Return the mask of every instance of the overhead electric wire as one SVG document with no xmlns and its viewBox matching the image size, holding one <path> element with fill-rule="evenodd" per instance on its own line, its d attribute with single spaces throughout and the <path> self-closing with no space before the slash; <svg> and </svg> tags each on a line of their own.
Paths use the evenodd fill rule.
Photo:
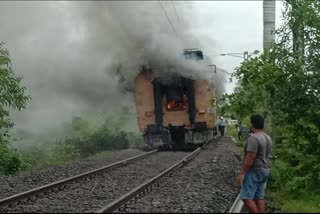
<svg viewBox="0 0 320 214">
<path fill-rule="evenodd" d="M 172 22 L 169 17 L 165 9 L 161 3 L 161 1 L 160 0 L 158 1 L 160 5 L 160 6 L 162 9 L 162 10 L 164 13 L 166 17 L 172 28 L 172 29 L 178 38 L 178 35 L 174 27 Z"/>
<path fill-rule="evenodd" d="M 179 39 L 179 37 L 176 30 L 175 29 L 173 24 L 167 13 L 165 9 L 161 3 L 161 0 L 158 1 L 158 2 L 160 6 L 168 21 L 173 31 L 176 35 Z M 171 1 L 173 7 L 176 15 L 178 19 L 180 19 L 178 15 L 178 13 L 173 3 L 173 1 Z M 227 72 L 223 70 L 218 70 L 226 74 L 231 76 L 233 74 L 228 72 Z M 180 23 L 180 20 L 179 21 Z"/>
<path fill-rule="evenodd" d="M 177 11 L 175 6 L 173 0 L 171 0 L 172 7 L 174 8 L 174 11 L 176 15 L 178 21 L 180 24 L 180 18 Z"/>
</svg>

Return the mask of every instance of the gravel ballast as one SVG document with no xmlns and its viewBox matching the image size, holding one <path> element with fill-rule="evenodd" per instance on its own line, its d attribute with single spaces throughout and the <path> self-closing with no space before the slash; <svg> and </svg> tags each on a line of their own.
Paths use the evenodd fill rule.
<svg viewBox="0 0 320 214">
<path fill-rule="evenodd" d="M 0 176 L 0 199 L 25 191 L 56 181 L 60 180 L 83 173 L 88 171 L 108 165 L 124 159 L 126 159 L 143 153 L 142 151 L 133 149 L 125 149 L 127 150 L 115 151 L 108 153 L 104 153 L 98 156 L 94 157 L 73 162 L 68 164 L 64 166 L 57 166 L 23 172 L 15 176 Z"/>
<path fill-rule="evenodd" d="M 125 210 L 121 208 L 120 212 L 139 212 L 148 213 L 171 212 L 197 213 L 228 212 L 238 194 L 240 189 L 236 183 L 236 178 L 240 169 L 240 163 L 233 153 L 238 153 L 239 149 L 229 137 L 225 137 L 217 140 L 218 142 L 211 144 L 204 150 L 191 162 L 186 166 L 166 178 L 165 182 L 161 184 L 159 188 L 155 189 L 149 194 L 134 202 L 127 203 Z"/>
<path fill-rule="evenodd" d="M 142 160 L 139 160 L 133 163 L 96 176 L 71 183 L 66 185 L 66 188 L 56 193 L 51 192 L 36 198 L 36 200 L 28 204 L 22 204 L 5 208 L 3 211 L 8 212 L 79 212 L 93 212 L 98 210 L 105 205 L 111 202 L 132 189 L 158 174 L 187 155 L 187 152 L 159 152 L 148 157 Z"/>
<path fill-rule="evenodd" d="M 134 202 L 126 203 L 126 208 L 117 212 L 135 212 L 152 213 L 167 212 L 180 213 L 227 212 L 238 195 L 240 189 L 236 183 L 236 178 L 240 169 L 240 162 L 234 154 L 239 154 L 239 149 L 230 137 L 219 137 L 215 142 L 209 145 L 198 154 L 195 159 L 182 168 L 165 178 L 164 182 L 150 193 Z M 84 212 L 94 212 L 141 184 L 160 173 L 189 154 L 189 152 L 160 152 L 143 159 L 122 167 L 65 185 L 67 188 L 54 192 L 49 192 L 44 195 L 37 196 L 34 201 L 7 207 L 0 212 L 53 212 L 57 213 Z M 117 151 L 106 157 L 98 157 L 84 160 L 69 164 L 64 167 L 52 167 L 45 169 L 26 172 L 16 176 L 8 176 L 0 177 L 0 181 L 4 184 L 0 188 L 2 198 L 46 184 L 113 163 L 143 153 L 142 151 L 129 149 L 131 150 Z"/>
</svg>

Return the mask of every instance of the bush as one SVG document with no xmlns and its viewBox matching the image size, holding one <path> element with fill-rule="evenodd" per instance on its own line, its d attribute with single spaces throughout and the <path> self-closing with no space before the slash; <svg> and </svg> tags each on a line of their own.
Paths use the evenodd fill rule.
<svg viewBox="0 0 320 214">
<path fill-rule="evenodd" d="M 74 145 L 74 142 L 79 142 L 79 138 L 75 138 L 73 139 L 67 139 L 64 141 L 59 141 L 55 146 L 53 149 L 51 160 L 50 159 L 51 164 L 58 165 L 59 165 L 72 160 L 78 159 L 80 156 L 79 152 Z"/>
<path fill-rule="evenodd" d="M 288 182 L 292 181 L 294 174 L 293 170 L 288 164 L 288 163 L 277 160 L 276 164 L 272 167 L 271 175 L 269 179 L 269 184 L 270 189 L 277 191 L 283 188 L 284 187 L 286 187 Z"/>
<path fill-rule="evenodd" d="M 34 167 L 45 166 L 50 165 L 50 161 L 48 153 L 45 149 L 44 146 L 32 146 L 25 150 L 21 151 L 21 157 L 23 161 L 29 164 L 29 166 L 28 168 Z"/>
<path fill-rule="evenodd" d="M 129 147 L 129 142 L 127 138 L 127 134 L 123 131 L 116 130 L 112 132 L 112 131 L 108 129 L 103 128 L 90 134 L 86 136 L 68 138 L 58 143 L 54 150 L 55 161 L 61 162 L 79 158 L 90 157 L 88 156 L 94 155 L 100 152 L 112 150 L 116 150 L 125 149 Z"/>
<path fill-rule="evenodd" d="M 62 137 L 62 139 L 52 141 L 48 141 L 44 144 L 42 139 L 40 143 L 36 143 L 39 139 L 34 138 L 33 140 L 29 139 L 26 143 L 33 144 L 25 148 L 20 148 L 23 160 L 29 164 L 29 167 L 43 167 L 55 165 L 61 165 L 67 162 L 89 157 L 105 151 L 119 150 L 129 148 L 128 133 L 114 127 L 112 121 L 106 120 L 107 122 L 98 127 L 94 128 L 85 120 L 79 117 L 73 117 L 70 124 L 65 125 L 65 129 L 68 133 L 67 137 Z M 130 140 L 132 141 L 131 135 Z"/>
<path fill-rule="evenodd" d="M 26 164 L 21 160 L 20 155 L 17 151 L 12 149 L 5 145 L 1 144 L 0 145 L 0 174 L 7 175 L 11 175 L 16 173 L 21 170 L 26 168 L 27 166 L 27 164 Z"/>
</svg>

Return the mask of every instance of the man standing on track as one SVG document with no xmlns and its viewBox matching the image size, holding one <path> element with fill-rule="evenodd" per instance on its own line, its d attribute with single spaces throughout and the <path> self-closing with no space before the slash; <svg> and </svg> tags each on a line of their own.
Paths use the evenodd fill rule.
<svg viewBox="0 0 320 214">
<path fill-rule="evenodd" d="M 237 182 L 241 187 L 240 197 L 243 201 L 245 206 L 250 213 L 265 213 L 264 191 L 267 180 L 270 174 L 270 170 L 268 166 L 268 157 L 271 153 L 272 141 L 269 135 L 264 132 L 264 118 L 260 115 L 252 115 L 250 119 L 252 126 L 251 128 L 253 133 L 247 140 L 246 144 L 244 146 L 244 159 L 242 167 L 240 174 L 237 178 Z"/>
</svg>

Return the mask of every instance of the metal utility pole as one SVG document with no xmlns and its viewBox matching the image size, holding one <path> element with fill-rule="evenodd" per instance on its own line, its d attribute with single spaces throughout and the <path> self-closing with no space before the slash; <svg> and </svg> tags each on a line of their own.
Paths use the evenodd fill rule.
<svg viewBox="0 0 320 214">
<path fill-rule="evenodd" d="M 263 48 L 264 52 L 268 50 L 272 47 L 275 42 L 275 34 L 273 33 L 275 29 L 275 4 L 276 4 L 275 0 L 263 0 Z M 274 157 L 276 153 L 276 141 L 275 136 L 276 134 L 274 129 L 273 131 L 273 123 L 271 118 L 270 121 L 270 128 L 271 136 L 273 143 L 273 152 L 272 156 Z M 266 107 L 268 105 L 269 97 L 266 93 L 267 92 L 263 91 L 264 102 Z M 270 112 L 269 117 L 272 118 L 272 112 Z"/>
<path fill-rule="evenodd" d="M 275 0 L 263 0 L 263 49 L 270 49 L 274 43 L 275 41 L 275 36 L 273 32 L 275 29 Z"/>
</svg>

